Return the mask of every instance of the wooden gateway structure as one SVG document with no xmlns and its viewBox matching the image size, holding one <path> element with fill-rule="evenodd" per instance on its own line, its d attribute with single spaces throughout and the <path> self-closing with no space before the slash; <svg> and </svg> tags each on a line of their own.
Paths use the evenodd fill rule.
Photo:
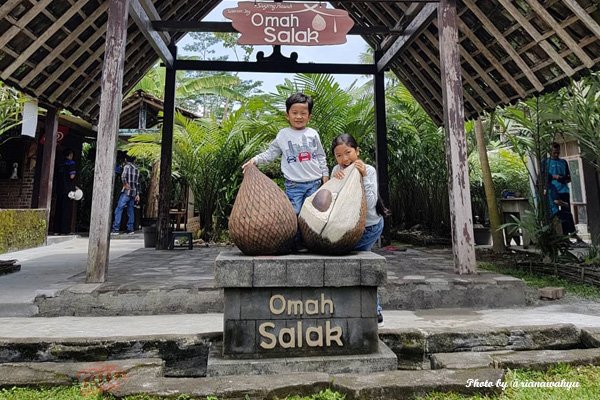
<svg viewBox="0 0 600 400">
<path fill-rule="evenodd" d="M 230 23 L 199 23 L 221 0 L 4 0 L 0 6 L 0 80 L 36 98 L 48 111 L 45 128 L 48 146 L 44 149 L 44 165 L 53 165 L 57 110 L 63 108 L 97 125 L 97 150 L 92 215 L 87 272 L 87 282 L 104 282 L 108 263 L 112 186 L 122 94 L 138 82 L 159 57 L 168 69 L 165 89 L 158 249 L 166 249 L 168 244 L 169 189 L 171 170 L 175 72 L 182 69 L 244 71 L 372 74 L 375 78 L 376 126 L 376 153 L 382 197 L 389 198 L 384 97 L 384 71 L 392 70 L 434 119 L 445 126 L 449 189 L 455 269 L 459 273 L 475 272 L 475 261 L 464 124 L 465 118 L 473 118 L 483 111 L 556 88 L 597 68 L 600 60 L 600 13 L 598 0 L 423 0 L 403 1 L 381 0 L 342 0 L 329 2 L 336 8 L 347 10 L 355 24 L 349 34 L 359 34 L 376 51 L 373 65 L 305 64 L 281 58 L 276 47 L 272 57 L 246 63 L 177 60 L 175 43 L 187 31 L 232 31 Z M 40 207 L 49 207 L 47 189 L 40 192 Z M 47 185 L 52 181 L 52 168 L 47 168 L 43 178 Z"/>
</svg>

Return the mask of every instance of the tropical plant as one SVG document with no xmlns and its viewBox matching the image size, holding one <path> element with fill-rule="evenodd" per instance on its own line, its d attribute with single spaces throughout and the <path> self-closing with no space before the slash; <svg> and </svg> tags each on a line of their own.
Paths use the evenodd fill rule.
<svg viewBox="0 0 600 400">
<path fill-rule="evenodd" d="M 590 163 L 595 167 L 597 171 L 600 171 L 600 73 L 596 72 L 585 78 L 577 82 L 572 82 L 569 88 L 561 91 L 562 96 L 561 98 L 562 106 L 558 108 L 563 125 L 562 130 L 577 139 L 581 152 L 582 158 Z"/>
<path fill-rule="evenodd" d="M 16 90 L 5 85 L 4 83 L 0 82 L 0 135 L 1 135 L 20 125 L 21 123 L 21 115 L 24 102 L 25 104 L 26 97 Z M 0 136 L 0 145 L 3 142 Z"/>
<path fill-rule="evenodd" d="M 218 236 L 223 229 L 236 193 L 242 178 L 241 164 L 256 153 L 265 140 L 265 126 L 261 123 L 245 117 L 246 108 L 242 107 L 229 115 L 227 119 L 219 121 L 214 118 L 207 118 L 199 120 L 190 120 L 177 112 L 175 119 L 173 150 L 173 171 L 187 182 L 194 195 L 196 208 L 199 212 L 201 222 L 203 239 L 210 240 Z M 131 138 L 128 152 L 133 155 L 152 158 L 157 161 L 160 157 L 160 134 L 148 133 Z"/>
<path fill-rule="evenodd" d="M 447 173 L 443 130 L 438 127 L 405 87 L 399 84 L 386 90 L 388 137 L 388 152 L 392 218 L 394 226 L 401 228 L 409 228 L 419 225 L 424 229 L 441 234 L 449 234 L 450 224 L 447 184 Z"/>
</svg>

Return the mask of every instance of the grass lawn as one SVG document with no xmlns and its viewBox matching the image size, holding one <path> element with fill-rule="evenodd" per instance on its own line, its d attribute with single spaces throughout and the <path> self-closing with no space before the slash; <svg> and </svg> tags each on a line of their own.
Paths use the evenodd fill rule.
<svg viewBox="0 0 600 400">
<path fill-rule="evenodd" d="M 464 396 L 451 393 L 433 393 L 417 400 L 482 400 L 486 399 L 511 400 L 596 400 L 600 399 L 600 367 L 593 366 L 573 367 L 566 365 L 559 365 L 545 372 L 522 370 L 508 371 L 505 381 L 507 388 L 499 395 L 494 397 L 478 396 Z M 0 390 L 0 400 L 108 400 L 113 398 L 98 391 L 84 390 L 79 386 L 44 389 L 17 388 Z M 301 397 L 295 396 L 289 397 L 285 400 L 344 400 L 344 395 L 327 390 L 309 397 Z M 158 400 L 162 398 L 141 395 L 125 397 L 126 400 Z M 177 397 L 170 397 L 171 400 L 191 400 L 187 395 Z M 551 383 L 562 384 L 562 387 L 539 387 Z M 204 400 L 219 400 L 211 396 Z M 536 384 L 538 387 L 530 387 Z"/>
</svg>

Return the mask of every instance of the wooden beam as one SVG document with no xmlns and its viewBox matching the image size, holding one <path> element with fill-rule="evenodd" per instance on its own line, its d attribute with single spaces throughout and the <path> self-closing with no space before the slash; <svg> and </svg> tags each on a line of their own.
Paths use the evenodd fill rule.
<svg viewBox="0 0 600 400">
<path fill-rule="evenodd" d="M 166 70 L 164 94 L 163 123 L 161 141 L 161 156 L 160 167 L 158 211 L 157 232 L 157 236 L 156 250 L 168 250 L 170 242 L 170 233 L 169 229 L 170 221 L 170 215 L 169 215 L 171 195 L 172 150 L 173 146 L 174 119 L 175 105 L 176 77 L 176 69 L 172 67 L 167 67 Z M 177 48 L 173 45 L 170 48 L 171 53 L 175 59 L 177 55 Z"/>
<path fill-rule="evenodd" d="M 182 60 L 175 60 L 175 66 L 177 70 L 221 71 L 250 72 L 279 73 L 283 71 L 287 73 L 324 73 L 347 74 L 354 74 L 359 75 L 376 73 L 374 64 L 332 64 L 328 63 L 324 64 L 302 63 L 274 62 L 250 62 L 216 61 Z"/>
<path fill-rule="evenodd" d="M 477 272 L 474 245 L 473 229 L 466 135 L 464 125 L 464 112 L 462 82 L 461 83 L 458 25 L 456 10 L 457 0 L 440 0 L 438 15 L 438 24 L 442 90 L 444 105 L 443 109 L 446 146 L 452 236 L 455 270 L 457 274 L 473 274 Z"/>
<path fill-rule="evenodd" d="M 155 20 L 151 22 L 151 29 L 158 31 L 175 32 L 214 32 L 233 33 L 237 32 L 230 22 L 201 21 L 187 20 L 182 21 L 176 20 Z M 377 25 L 366 27 L 357 26 L 355 25 L 349 30 L 348 35 L 362 35 L 387 34 L 394 31 L 394 30 L 382 25 Z"/>
<path fill-rule="evenodd" d="M 168 50 L 168 44 L 163 37 L 151 28 L 150 18 L 146 10 L 153 10 L 152 13 L 158 16 L 157 11 L 149 0 L 130 0 L 130 4 L 131 16 L 146 39 L 160 58 L 168 67 L 173 67 L 174 61 L 172 54 Z"/>
<path fill-rule="evenodd" d="M 38 208 L 46 208 L 46 226 L 48 231 L 48 224 L 49 220 L 53 187 L 55 164 L 57 139 L 58 117 L 58 111 L 54 108 L 48 108 L 46 115 L 44 129 L 44 141 L 43 154 L 38 201 Z"/>
<path fill-rule="evenodd" d="M 100 108 L 98 125 L 96 157 L 94 172 L 94 187 L 91 212 L 86 279 L 86 283 L 100 283 L 105 281 L 109 260 L 109 240 L 112 218 L 112 204 L 117 137 L 122 101 L 122 85 L 128 21 L 129 0 L 111 0 L 109 5 L 106 40 L 102 77 L 102 89 L 100 99 Z"/>
<path fill-rule="evenodd" d="M 513 60 L 538 92 L 543 92 L 544 87 L 529 67 L 503 35 L 488 18 L 478 7 L 472 0 L 463 0 L 464 4 L 472 11 L 492 37 L 494 37 L 506 52 L 511 56 Z"/>
<path fill-rule="evenodd" d="M 586 10 L 582 8 L 576 0 L 563 0 L 563 3 L 565 3 L 581 21 L 599 40 L 600 38 L 600 26 L 597 21 L 594 20 L 591 16 Z"/>
<path fill-rule="evenodd" d="M 383 70 L 374 75 L 374 95 L 375 117 L 375 156 L 376 160 L 379 196 L 384 204 L 389 208 L 390 202 L 390 196 L 388 166 L 389 162 L 388 158 L 387 141 L 386 106 L 385 105 L 385 78 Z M 389 222 L 391 222 L 391 218 L 385 218 L 383 236 L 387 245 L 391 242 Z M 381 51 L 375 52 L 375 61 L 381 56 Z"/>
<path fill-rule="evenodd" d="M 507 0 L 498 0 L 517 22 L 532 38 L 546 53 L 563 71 L 568 76 L 572 76 L 574 72 L 567 62 L 562 58 L 550 43 L 545 40 L 541 39 L 541 35 L 537 29 L 521 13 L 514 5 Z"/>
<path fill-rule="evenodd" d="M 397 19 L 397 22 L 391 30 L 395 31 L 403 32 L 411 19 L 414 17 L 421 8 L 421 4 L 413 3 L 408 7 L 406 11 L 401 17 Z M 392 43 L 396 36 L 395 34 L 392 34 L 387 37 L 381 42 L 381 50 L 387 50 Z"/>
<path fill-rule="evenodd" d="M 13 10 L 15 6 L 19 4 L 22 0 L 7 0 L 6 3 L 1 6 L 0 7 L 0 20 L 5 18 L 11 10 Z"/>
<path fill-rule="evenodd" d="M 554 30 L 559 38 L 565 43 L 566 47 L 570 48 L 586 67 L 591 68 L 594 64 L 590 57 L 581 49 L 578 43 L 561 27 L 550 13 L 536 0 L 526 0 L 533 10 Z"/>
<path fill-rule="evenodd" d="M 424 30 L 434 17 L 438 6 L 437 4 L 426 4 L 419 13 L 409 24 L 403 34 L 398 37 L 377 63 L 377 70 L 382 71 L 386 69 L 392 61 L 395 58 Z"/>
</svg>

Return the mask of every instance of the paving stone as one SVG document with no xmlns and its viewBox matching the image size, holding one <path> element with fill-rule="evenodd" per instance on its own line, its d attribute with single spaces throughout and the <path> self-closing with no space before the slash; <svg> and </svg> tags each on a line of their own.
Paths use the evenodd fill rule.
<svg viewBox="0 0 600 400">
<path fill-rule="evenodd" d="M 515 352 L 513 350 L 494 352 L 495 351 L 486 352 L 468 352 L 446 353 L 440 353 L 432 354 L 430 358 L 431 364 L 431 369 L 460 369 L 483 368 L 495 368 L 493 356 L 497 354 L 511 354 Z"/>
<path fill-rule="evenodd" d="M 76 382 L 92 384 L 99 380 L 105 382 L 105 387 L 112 387 L 120 384 L 134 376 L 141 375 L 145 378 L 163 376 L 164 361 L 157 358 L 147 358 L 145 359 L 133 359 L 89 362 L 49 362 L 37 363 L 29 362 L 7 363 L 0 363 L 0 387 L 27 386 L 46 386 L 71 385 Z"/>
<path fill-rule="evenodd" d="M 564 295 L 565 292 L 564 287 L 546 287 L 538 289 L 539 297 L 542 299 L 551 300 L 555 300 L 560 299 L 565 296 Z"/>
<path fill-rule="evenodd" d="M 528 369 L 545 370 L 558 364 L 567 364 L 575 366 L 584 365 L 600 365 L 600 349 L 573 349 L 569 350 L 549 350 L 527 351 L 522 351 L 505 354 L 494 355 L 493 358 L 495 367 L 500 368 L 509 368 L 514 369 L 519 368 Z"/>
<path fill-rule="evenodd" d="M 585 327 L 581 329 L 581 341 L 584 346 L 590 348 L 596 348 L 600 347 L 600 327 Z"/>
</svg>

